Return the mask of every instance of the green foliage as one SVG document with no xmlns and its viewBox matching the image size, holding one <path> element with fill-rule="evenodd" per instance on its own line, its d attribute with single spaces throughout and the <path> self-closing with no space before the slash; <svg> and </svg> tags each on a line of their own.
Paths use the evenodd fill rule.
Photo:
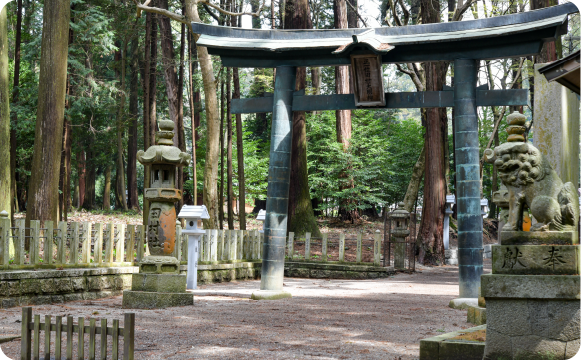
<svg viewBox="0 0 581 360">
<path fill-rule="evenodd" d="M 378 111 L 358 110 L 352 113 L 352 136 L 347 150 L 336 140 L 335 119 L 335 112 L 326 112 L 316 115 L 310 115 L 307 120 L 309 177 L 313 197 L 326 200 L 321 203 L 319 210 L 335 208 L 341 204 L 348 210 L 363 210 L 375 205 L 389 205 L 401 200 L 405 194 L 413 166 L 423 145 L 422 128 L 415 120 L 395 121 L 392 111 Z"/>
</svg>

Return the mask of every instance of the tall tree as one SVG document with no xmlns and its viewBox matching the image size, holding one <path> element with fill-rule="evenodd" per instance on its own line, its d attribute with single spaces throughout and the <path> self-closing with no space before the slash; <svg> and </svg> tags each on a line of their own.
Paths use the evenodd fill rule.
<svg viewBox="0 0 581 360">
<path fill-rule="evenodd" d="M 306 120 L 306 115 L 304 111 L 293 111 L 292 132 L 291 169 L 289 192 L 288 219 L 288 227 L 287 231 L 297 234 L 303 234 L 308 231 L 318 238 L 320 234 L 312 206 L 308 178 L 307 155 Z M 287 0 L 284 15 L 284 29 L 308 29 L 312 28 L 308 0 Z M 306 86 L 306 67 L 297 68 L 295 90 L 303 90 Z"/>
<path fill-rule="evenodd" d="M 245 195 L 244 157 L 243 140 L 242 119 L 241 114 L 236 114 L 236 125 L 237 147 L 238 182 L 239 190 L 239 222 L 240 230 L 246 230 Z M 239 68 L 233 68 L 233 75 L 234 91 L 232 97 L 234 99 L 240 99 L 240 87 Z M 254 1 L 252 4 L 252 11 L 254 12 L 258 11 L 259 7 L 258 1 Z M 233 17 L 233 27 L 241 26 L 241 21 L 238 21 L 238 17 Z M 253 27 L 260 27 L 260 18 L 253 18 Z"/>
<path fill-rule="evenodd" d="M 426 133 L 425 137 L 426 155 L 424 185 L 424 200 L 422 210 L 422 219 L 418 233 L 420 251 L 418 261 L 424 264 L 436 264 L 443 263 L 444 250 L 443 243 L 443 228 L 446 190 L 445 163 L 445 140 L 447 125 L 447 117 L 445 108 L 428 108 L 425 112 L 425 121 Z M 428 62 L 424 64 L 425 78 L 425 91 L 442 91 L 445 79 L 448 64 L 443 62 Z M 422 0 L 420 13 L 423 23 L 440 23 L 440 2 L 436 0 Z"/>
<path fill-rule="evenodd" d="M 351 110 L 336 110 L 336 127 L 337 141 L 343 145 L 344 151 L 347 151 L 351 137 L 352 131 L 351 114 Z M 337 94 L 350 94 L 349 66 L 335 66 L 335 89 Z M 334 0 L 334 21 L 336 29 L 344 29 L 349 27 L 348 18 L 347 0 Z M 357 210 L 347 210 L 349 207 L 347 203 L 354 200 L 344 200 L 339 206 L 339 216 L 344 220 L 349 220 L 353 221 L 359 217 Z M 353 186 L 353 180 L 348 178 L 346 172 L 340 175 L 343 184 L 341 188 L 345 189 Z M 356 12 L 355 15 L 355 22 L 350 25 L 357 25 Z"/>
<path fill-rule="evenodd" d="M 228 229 L 234 229 L 234 216 L 233 205 L 234 201 L 233 184 L 233 175 L 232 152 L 233 139 L 232 138 L 232 123 L 231 104 L 232 92 L 231 83 L 232 77 L 231 68 L 227 68 L 227 73 L 226 77 L 227 81 L 227 122 L 226 127 L 227 135 L 226 139 L 227 143 L 226 145 L 227 159 L 227 203 L 228 225 Z"/>
<path fill-rule="evenodd" d="M 9 89 L 8 38 L 7 7 L 5 6 L 0 12 L 0 211 L 12 212 L 11 203 L 11 190 L 10 147 L 10 124 Z"/>
<path fill-rule="evenodd" d="M 118 113 L 116 125 L 117 125 L 117 141 L 116 182 L 115 190 L 116 192 L 116 205 L 126 211 L 128 210 L 126 192 L 125 171 L 125 167 L 123 159 L 123 141 L 124 127 L 123 120 L 125 113 L 125 97 L 126 84 L 125 86 L 126 67 L 127 40 L 123 39 L 120 49 L 116 53 L 115 58 L 117 61 L 118 66 L 117 75 L 120 79 L 120 97 Z"/>
<path fill-rule="evenodd" d="M 43 23 L 38 98 L 38 107 L 35 131 L 34 152 L 32 162 L 33 171 L 30 177 L 28 206 L 26 217 L 26 225 L 30 224 L 30 220 L 49 220 L 56 221 L 58 213 L 58 187 L 62 144 L 67 68 L 70 10 L 70 0 L 45 0 L 43 11 Z"/>
<path fill-rule="evenodd" d="M 137 134 L 138 126 L 138 76 L 139 68 L 138 64 L 139 44 L 137 36 L 131 40 L 130 69 L 130 87 L 129 110 L 128 152 L 127 155 L 127 189 L 128 193 L 127 204 L 128 208 L 135 210 L 139 210 L 139 206 L 137 184 L 137 157 L 136 159 L 138 138 Z"/>
<path fill-rule="evenodd" d="M 12 101 L 14 104 L 18 103 L 19 96 L 21 52 L 22 32 L 22 0 L 17 0 L 17 17 L 15 41 L 14 54 L 14 72 Z M 17 191 L 16 162 L 16 130 L 12 130 L 10 137 L 11 138 L 10 145 L 10 170 L 11 194 L 10 192 L 11 213 L 12 221 L 15 212 L 18 207 L 18 203 L 16 200 Z M 12 120 L 15 124 L 18 120 L 16 111 L 12 115 Z"/>
<path fill-rule="evenodd" d="M 193 38 L 191 33 L 188 33 L 188 46 L 189 68 L 189 85 L 191 120 L 192 146 L 192 159 L 193 201 L 194 205 L 197 205 L 198 196 L 197 189 L 197 159 L 196 155 L 198 136 L 196 129 L 200 124 L 200 113 L 198 109 L 200 102 L 201 95 L 199 89 L 194 86 L 194 80 L 193 78 L 197 72 L 198 65 L 196 61 L 191 60 L 197 58 L 197 50 L 192 42 Z"/>
</svg>

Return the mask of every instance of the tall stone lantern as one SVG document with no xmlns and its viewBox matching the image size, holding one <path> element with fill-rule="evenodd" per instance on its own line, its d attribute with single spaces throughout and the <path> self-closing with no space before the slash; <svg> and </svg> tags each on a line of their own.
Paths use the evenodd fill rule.
<svg viewBox="0 0 581 360">
<path fill-rule="evenodd" d="M 391 237 L 391 241 L 395 242 L 394 251 L 394 267 L 397 269 L 405 269 L 406 238 L 410 233 L 409 227 L 410 213 L 404 209 L 404 203 L 400 202 L 397 209 L 391 213 L 390 218 L 392 222 L 392 227 L 390 231 Z"/>
<path fill-rule="evenodd" d="M 173 135 L 174 123 L 169 120 L 161 120 L 159 124 L 160 129 L 155 136 L 157 144 L 137 153 L 137 158 L 140 163 L 151 168 L 150 173 L 150 181 L 151 187 L 144 190 L 144 196 L 150 203 L 148 222 L 146 226 L 147 236 L 147 244 L 151 255 L 144 258 L 139 264 L 139 274 L 133 274 L 131 290 L 125 291 L 123 297 L 123 308 L 163 308 L 173 306 L 193 305 L 193 295 L 186 292 L 186 275 L 180 275 L 180 262 L 172 255 L 176 244 L 176 218 L 175 203 L 181 199 L 182 195 L 180 190 L 176 188 L 177 167 L 188 166 L 191 156 L 173 145 Z"/>
</svg>

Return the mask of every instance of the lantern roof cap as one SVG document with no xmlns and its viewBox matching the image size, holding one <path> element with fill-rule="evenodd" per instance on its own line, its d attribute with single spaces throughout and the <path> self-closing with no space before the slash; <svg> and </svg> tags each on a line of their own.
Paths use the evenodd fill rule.
<svg viewBox="0 0 581 360">
<path fill-rule="evenodd" d="M 256 220 L 261 221 L 265 221 L 266 215 L 266 211 L 264 209 L 260 209 L 258 214 Z"/>
<path fill-rule="evenodd" d="M 403 202 L 399 202 L 398 204 L 398 208 L 394 211 L 392 212 L 390 216 L 392 219 L 401 218 L 408 218 L 410 217 L 410 213 L 404 208 L 404 204 Z"/>
<path fill-rule="evenodd" d="M 181 210 L 177 217 L 185 219 L 208 219 L 210 218 L 209 214 L 205 205 L 183 205 Z"/>
<path fill-rule="evenodd" d="M 150 146 L 146 151 L 140 150 L 137 154 L 137 159 L 142 165 L 165 164 L 172 165 L 180 167 L 189 165 L 191 157 L 188 153 L 183 152 L 178 148 L 173 145 L 173 135 L 174 123 L 170 120 L 159 120 L 159 126 L 160 130 L 156 132 L 156 139 L 157 145 Z"/>
</svg>

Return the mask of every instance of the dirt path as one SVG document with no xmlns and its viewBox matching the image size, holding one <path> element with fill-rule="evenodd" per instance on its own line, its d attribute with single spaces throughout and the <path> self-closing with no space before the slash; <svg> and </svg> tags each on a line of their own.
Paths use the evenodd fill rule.
<svg viewBox="0 0 581 360">
<path fill-rule="evenodd" d="M 209 285 L 196 291 L 195 306 L 148 311 L 136 310 L 136 359 L 385 359 L 419 359 L 419 339 L 473 326 L 466 322 L 466 311 L 454 310 L 448 307 L 449 300 L 458 296 L 458 268 L 450 266 L 435 268 L 423 268 L 421 273 L 396 275 L 387 279 L 354 281 L 350 280 L 325 280 L 285 278 L 285 289 L 293 293 L 293 298 L 276 301 L 253 301 L 248 298 L 252 291 L 259 288 L 259 281 L 237 282 Z M 94 301 L 80 301 L 57 305 L 33 307 L 34 314 L 69 315 L 123 320 L 122 297 L 117 297 Z M 0 310 L 0 334 L 19 334 L 20 328 L 21 308 Z M 5 354 L 14 359 L 19 356 L 20 340 L 0 345 Z M 490 268 L 489 260 L 485 265 L 486 273 Z"/>
</svg>

